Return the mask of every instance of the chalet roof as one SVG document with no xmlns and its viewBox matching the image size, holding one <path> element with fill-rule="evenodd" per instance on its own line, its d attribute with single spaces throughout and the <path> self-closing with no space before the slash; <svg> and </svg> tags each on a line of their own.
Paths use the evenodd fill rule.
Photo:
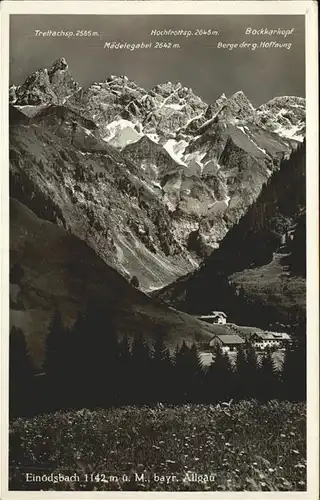
<svg viewBox="0 0 320 500">
<path fill-rule="evenodd" d="M 226 318 L 227 316 L 224 312 L 220 311 L 212 311 L 212 313 L 211 314 L 198 316 L 200 319 L 206 319 L 215 318 L 219 316 L 222 316 Z"/>
<path fill-rule="evenodd" d="M 291 338 L 289 334 L 285 333 L 277 332 L 272 332 L 267 331 L 263 332 L 256 332 L 256 336 L 262 340 L 290 340 Z"/>
<path fill-rule="evenodd" d="M 268 334 L 272 334 L 275 339 L 290 340 L 291 340 L 291 336 L 287 333 L 283 332 L 267 332 Z"/>
<path fill-rule="evenodd" d="M 225 334 L 227 335 L 216 335 L 215 337 L 219 339 L 223 344 L 227 345 L 238 344 L 236 345 L 244 344 L 245 342 L 241 337 L 235 334 L 229 334 L 231 335 Z"/>
</svg>

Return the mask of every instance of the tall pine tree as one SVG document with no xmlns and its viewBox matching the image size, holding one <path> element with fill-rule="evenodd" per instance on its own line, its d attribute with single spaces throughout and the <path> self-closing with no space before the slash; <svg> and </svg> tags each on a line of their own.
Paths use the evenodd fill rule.
<svg viewBox="0 0 320 500">
<path fill-rule="evenodd" d="M 117 401 L 123 404 L 127 402 L 131 393 L 132 395 L 132 390 L 131 383 L 132 385 L 131 368 L 131 354 L 130 343 L 127 335 L 126 334 L 119 340 L 118 350 L 119 354 L 118 377 L 118 383 L 119 391 Z"/>
<path fill-rule="evenodd" d="M 206 373 L 205 381 L 206 395 L 206 401 L 210 403 L 229 400 L 232 396 L 232 390 L 233 372 L 228 355 L 222 351 L 222 347 L 217 343 L 213 351 L 213 359 Z"/>
<path fill-rule="evenodd" d="M 132 346 L 131 363 L 131 376 L 133 384 L 133 388 L 131 396 L 131 402 L 140 405 L 149 403 L 152 399 L 152 388 L 148 382 L 148 377 L 151 370 L 151 356 L 148 345 L 145 341 L 141 332 L 139 332 L 134 337 Z"/>
<path fill-rule="evenodd" d="M 257 398 L 259 394 L 258 384 L 259 374 L 260 370 L 256 351 L 250 342 L 248 342 L 245 347 L 245 352 L 246 360 L 244 376 L 245 376 L 245 382 L 246 396 L 250 398 Z"/>
<path fill-rule="evenodd" d="M 282 398 L 286 400 L 302 401 L 306 400 L 306 339 L 304 335 L 299 336 L 301 337 L 296 337 L 293 343 L 289 345 L 286 349 L 285 357 L 282 369 Z"/>
<path fill-rule="evenodd" d="M 153 401 L 156 402 L 162 402 L 166 400 L 168 392 L 168 371 L 170 368 L 168 354 L 167 349 L 164 343 L 163 336 L 160 332 L 157 337 L 153 347 L 152 368 Z"/>
<path fill-rule="evenodd" d="M 27 414 L 32 411 L 33 403 L 31 396 L 31 391 L 33 380 L 34 368 L 27 346 L 24 334 L 22 330 L 13 326 L 11 329 L 9 341 L 9 407 L 11 416 L 25 413 Z"/>
<path fill-rule="evenodd" d="M 49 330 L 45 342 L 45 358 L 43 367 L 47 377 L 52 378 L 59 378 L 61 371 L 61 364 L 64 357 L 64 351 L 66 338 L 66 334 L 64 326 L 62 320 L 60 312 L 56 309 L 54 312 L 51 322 L 49 326 Z"/>
<path fill-rule="evenodd" d="M 244 349 L 241 345 L 238 349 L 237 354 L 235 368 L 234 380 L 233 393 L 233 398 L 237 400 L 244 399 L 247 395 L 247 379 L 246 375 L 247 373 L 247 369 L 246 354 Z"/>
<path fill-rule="evenodd" d="M 278 398 L 280 394 L 280 382 L 278 374 L 272 357 L 272 353 L 270 352 L 265 353 L 262 359 L 260 368 L 258 386 L 259 391 L 258 394 L 260 400 L 265 401 Z"/>
<path fill-rule="evenodd" d="M 175 401 L 178 403 L 187 403 L 189 400 L 189 394 L 188 383 L 190 375 L 190 368 L 189 364 L 190 354 L 190 349 L 184 340 L 181 347 L 176 349 L 174 369 L 175 395 Z"/>
</svg>

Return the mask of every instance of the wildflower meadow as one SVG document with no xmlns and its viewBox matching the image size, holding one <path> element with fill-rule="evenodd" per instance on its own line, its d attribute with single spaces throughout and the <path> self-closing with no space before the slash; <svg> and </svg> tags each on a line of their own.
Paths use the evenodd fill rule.
<svg viewBox="0 0 320 500">
<path fill-rule="evenodd" d="M 159 404 L 153 407 L 141 407 L 127 406 L 110 409 L 60 411 L 27 418 L 20 417 L 12 420 L 10 427 L 10 490 L 65 490 L 88 491 L 92 490 L 193 491 L 306 491 L 306 403 L 271 401 L 265 404 L 252 400 L 235 403 L 231 402 L 213 405 L 189 404 L 174 406 Z"/>
</svg>

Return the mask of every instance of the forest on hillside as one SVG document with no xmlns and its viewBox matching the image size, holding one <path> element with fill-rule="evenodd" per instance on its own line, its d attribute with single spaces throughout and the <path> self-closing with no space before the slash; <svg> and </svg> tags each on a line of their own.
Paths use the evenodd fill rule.
<svg viewBox="0 0 320 500">
<path fill-rule="evenodd" d="M 276 319 L 277 312 L 268 308 L 268 303 L 258 304 L 259 300 L 247 296 L 246 291 L 231 283 L 230 276 L 236 272 L 257 268 L 271 262 L 274 254 L 282 245 L 283 236 L 293 227 L 295 234 L 295 240 L 287 243 L 286 251 L 289 255 L 282 261 L 293 275 L 305 278 L 306 244 L 305 214 L 306 204 L 306 146 L 305 141 L 287 158 L 282 160 L 278 169 L 264 186 L 258 198 L 249 208 L 247 212 L 227 234 L 218 249 L 205 259 L 199 270 L 154 294 L 179 308 L 193 314 L 205 313 L 217 308 L 226 311 L 230 320 L 235 322 L 240 319 L 236 311 L 243 311 L 242 318 L 252 318 L 253 306 L 256 306 L 255 317 L 261 318 L 270 315 Z M 295 318 L 293 307 L 286 317 L 287 323 L 304 322 L 299 310 Z"/>
<path fill-rule="evenodd" d="M 165 344 L 165 338 L 160 334 L 151 347 L 139 333 L 133 338 L 117 337 L 112 324 L 102 308 L 92 305 L 79 315 L 70 331 L 64 325 L 59 312 L 55 311 L 46 336 L 45 357 L 42 372 L 35 372 L 22 330 L 12 326 L 10 337 L 10 416 L 35 414 L 65 408 L 87 408 L 129 405 L 153 405 L 161 402 L 174 405 L 189 403 L 213 403 L 230 400 L 256 399 L 262 401 L 273 399 L 301 401 L 305 400 L 305 346 L 302 338 L 297 338 L 287 349 L 282 371 L 275 366 L 271 353 L 267 351 L 260 362 L 253 347 L 248 342 L 243 349 L 239 349 L 235 365 L 231 364 L 228 356 L 217 346 L 213 354 L 213 361 L 207 369 L 202 366 L 196 345 L 178 344 L 174 353 L 170 353 Z"/>
<path fill-rule="evenodd" d="M 264 185 L 259 196 L 240 220 L 227 234 L 220 246 L 204 263 L 203 268 L 207 273 L 219 271 L 222 275 L 229 275 L 234 272 L 253 266 L 258 266 L 268 263 L 272 257 L 273 252 L 281 245 L 281 237 L 297 219 L 306 206 L 306 146 L 304 142 L 295 149 L 288 159 L 283 159 L 278 170 L 270 177 L 268 182 Z"/>
</svg>

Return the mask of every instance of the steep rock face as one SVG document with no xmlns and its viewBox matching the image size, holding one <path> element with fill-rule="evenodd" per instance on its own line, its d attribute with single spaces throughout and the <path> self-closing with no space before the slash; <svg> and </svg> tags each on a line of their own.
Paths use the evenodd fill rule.
<svg viewBox="0 0 320 500">
<path fill-rule="evenodd" d="M 150 117 L 148 115 L 145 120 L 145 125 L 148 129 L 152 124 L 156 125 L 155 131 L 168 138 L 173 133 L 184 127 L 197 116 L 205 111 L 207 106 L 200 97 L 196 96 L 190 88 L 184 87 L 179 83 L 173 85 L 170 81 L 167 84 L 159 85 L 154 88 L 152 92 L 155 93 L 155 98 L 160 99 L 160 103 Z"/>
<path fill-rule="evenodd" d="M 194 229 L 199 228 L 205 241 L 214 248 L 230 228 L 246 210 L 259 194 L 262 187 L 274 170 L 278 168 L 281 158 L 290 154 L 292 147 L 291 142 L 244 119 L 231 120 L 221 117 L 219 113 L 199 127 L 196 137 L 186 140 L 186 135 L 181 140 L 181 132 L 177 132 L 176 139 L 169 139 L 162 146 L 145 137 L 125 147 L 122 151 L 127 157 L 140 166 L 149 181 L 162 187 L 157 192 L 163 203 L 167 205 L 175 220 L 181 227 L 187 227 L 186 222 L 192 220 Z M 182 237 L 185 245 L 190 234 L 184 233 Z M 249 112 L 253 111 L 249 105 Z"/>
<path fill-rule="evenodd" d="M 71 77 L 66 60 L 61 58 L 48 70 L 40 70 L 29 77 L 21 87 L 10 87 L 10 98 L 14 105 L 10 111 L 11 129 L 11 159 L 12 185 L 16 196 L 42 216 L 64 225 L 71 232 L 88 242 L 103 259 L 129 278 L 136 274 L 144 290 L 160 287 L 198 266 L 203 257 L 219 246 L 222 239 L 258 196 L 263 185 L 278 168 L 282 158 L 288 156 L 298 142 L 275 133 L 263 117 L 272 122 L 280 105 L 300 112 L 304 102 L 300 98 L 276 99 L 256 110 L 241 91 L 228 97 L 223 94 L 214 102 L 208 105 L 190 89 L 178 83 L 167 82 L 147 91 L 125 77 L 112 76 L 83 90 Z M 24 123 L 18 109 L 29 117 Z"/>
<path fill-rule="evenodd" d="M 146 133 L 164 136 L 181 127 L 206 108 L 206 104 L 189 89 L 184 88 L 179 84 L 174 85 L 170 83 L 157 86 L 149 92 L 139 87 L 125 76 L 120 77 L 110 76 L 105 82 L 95 83 L 85 90 L 81 90 L 73 95 L 68 101 L 68 106 L 73 107 L 89 118 L 94 120 L 99 125 L 107 140 L 112 138 L 112 125 L 123 120 L 130 121 Z"/>
<path fill-rule="evenodd" d="M 262 127 L 272 131 L 283 137 L 300 141 L 302 141 L 305 136 L 305 122 L 306 118 L 305 103 L 305 99 L 303 98 L 292 96 L 283 96 L 281 97 L 277 97 L 271 100 L 257 109 L 257 121 Z"/>
<path fill-rule="evenodd" d="M 240 321 L 267 328 L 269 322 L 274 324 L 278 321 L 290 324 L 295 313 L 301 317 L 305 314 L 306 305 L 305 284 L 306 247 L 305 218 L 306 197 L 305 182 L 306 169 L 305 142 L 291 154 L 290 158 L 282 160 L 280 167 L 264 186 L 256 201 L 252 204 L 237 224 L 232 227 L 217 250 L 204 260 L 199 269 L 161 290 L 154 292 L 155 296 L 182 310 L 186 310 L 190 313 L 204 314 L 214 310 L 225 310 L 231 322 Z"/>
<path fill-rule="evenodd" d="M 229 98 L 222 103 L 221 109 L 218 113 L 220 118 L 224 118 L 231 121 L 238 120 L 245 120 L 252 121 L 255 115 L 255 110 L 253 106 L 249 100 L 242 91 L 238 91 Z"/>
<path fill-rule="evenodd" d="M 142 287 L 159 286 L 174 279 L 194 267 L 187 254 L 173 235 L 172 222 L 167 209 L 134 172 L 135 166 L 122 158 L 120 153 L 107 144 L 93 136 L 93 142 L 86 143 L 87 135 L 78 133 L 75 138 L 68 124 L 61 125 L 57 134 L 52 133 L 50 129 L 44 127 L 44 117 L 41 115 L 40 124 L 36 121 L 28 126 L 17 125 L 10 128 L 10 156 L 11 194 L 22 201 L 41 217 L 61 225 L 74 234 L 89 243 L 102 258 L 128 276 L 137 275 Z M 54 119 L 50 114 L 49 121 L 54 130 L 60 118 Z"/>
<path fill-rule="evenodd" d="M 10 269 L 19 269 L 19 279 L 11 279 L 10 290 L 10 325 L 22 328 L 32 355 L 37 365 L 42 363 L 44 351 L 44 340 L 55 309 L 60 310 L 65 326 L 72 326 L 79 312 L 84 310 L 89 301 L 96 301 L 103 305 L 105 311 L 112 321 L 118 334 L 131 336 L 139 332 L 148 340 L 154 340 L 155 331 L 165 335 L 165 342 L 173 347 L 184 340 L 190 342 L 195 341 L 201 344 L 212 336 L 211 327 L 186 314 L 175 311 L 154 301 L 132 286 L 113 269 L 105 264 L 87 244 L 69 233 L 63 228 L 38 218 L 34 213 L 21 203 L 13 199 L 10 203 Z"/>
<path fill-rule="evenodd" d="M 30 105 L 53 104 L 63 104 L 67 98 L 79 89 L 79 85 L 72 77 L 68 70 L 68 64 L 63 57 L 53 63 L 49 69 L 39 69 L 27 78 L 23 85 L 17 87 L 13 86 L 10 89 L 10 102 L 18 106 Z"/>
</svg>

